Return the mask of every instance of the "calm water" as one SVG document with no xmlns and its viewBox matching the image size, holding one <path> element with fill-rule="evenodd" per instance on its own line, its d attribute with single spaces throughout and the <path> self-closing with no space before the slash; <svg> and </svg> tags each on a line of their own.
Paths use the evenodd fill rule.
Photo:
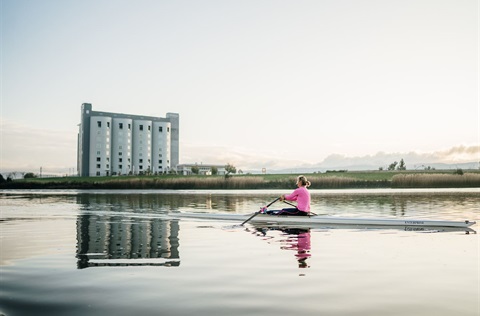
<svg viewBox="0 0 480 316">
<path fill-rule="evenodd" d="M 438 231 L 403 228 L 377 229 L 358 227 L 341 228 L 325 227 L 296 228 L 286 227 L 239 226 L 234 223 L 175 218 L 177 212 L 251 213 L 287 191 L 177 191 L 0 191 L 0 232 L 1 236 L 0 265 L 0 315 L 13 315 L 287 315 L 480 315 L 480 246 L 477 223 L 471 230 Z M 422 218 L 479 221 L 480 189 L 462 190 L 372 190 L 312 191 L 312 206 L 316 213 L 324 215 L 394 218 Z M 283 207 L 284 203 L 277 203 L 272 206 Z"/>
</svg>

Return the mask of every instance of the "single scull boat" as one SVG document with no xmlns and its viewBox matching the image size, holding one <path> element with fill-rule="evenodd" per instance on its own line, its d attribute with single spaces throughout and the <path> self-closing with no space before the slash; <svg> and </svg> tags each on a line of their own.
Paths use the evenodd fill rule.
<svg viewBox="0 0 480 316">
<path fill-rule="evenodd" d="M 409 226 L 432 227 L 461 227 L 465 228 L 473 225 L 477 222 L 468 220 L 462 221 L 432 220 L 428 219 L 415 219 L 381 218 L 366 218 L 340 217 L 313 215 L 311 216 L 288 216 L 264 214 L 259 214 L 251 219 L 251 223 L 265 223 L 291 225 L 295 225 L 299 224 L 306 225 L 310 224 L 315 225 L 323 224 L 342 225 L 380 226 Z M 236 221 L 240 222 L 252 216 L 254 213 L 245 215 L 237 214 L 222 214 L 200 213 L 178 213 L 178 218 L 190 218 L 212 220 L 219 220 Z"/>
<path fill-rule="evenodd" d="M 469 221 L 456 221 L 434 220 L 410 219 L 398 219 L 364 218 L 336 217 L 315 215 L 313 216 L 279 216 L 263 214 L 260 214 L 251 220 L 257 222 L 269 222 L 271 221 L 279 223 L 305 223 L 324 224 L 347 225 L 358 225 L 393 226 L 424 226 L 447 227 L 468 227 L 476 223 L 475 222 Z"/>
</svg>

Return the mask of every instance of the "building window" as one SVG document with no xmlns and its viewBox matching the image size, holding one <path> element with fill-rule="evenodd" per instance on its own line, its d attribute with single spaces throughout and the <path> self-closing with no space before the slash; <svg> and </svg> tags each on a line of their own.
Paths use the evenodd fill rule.
<svg viewBox="0 0 480 316">
<path fill-rule="evenodd" d="M 128 130 L 131 130 L 131 124 L 128 124 Z"/>
<path fill-rule="evenodd" d="M 109 164 L 106 164 L 106 168 L 109 169 Z"/>
<path fill-rule="evenodd" d="M 98 164 L 96 165 L 97 169 L 100 169 L 102 167 L 100 166 L 102 165 Z"/>
<path fill-rule="evenodd" d="M 107 122 L 107 128 L 110 128 L 110 122 Z"/>
<path fill-rule="evenodd" d="M 159 128 L 159 132 L 163 132 L 163 127 L 161 125 Z"/>
<path fill-rule="evenodd" d="M 100 162 L 101 160 L 100 156 L 99 158 L 98 156 L 96 159 L 97 162 Z"/>
<path fill-rule="evenodd" d="M 141 164 L 139 167 L 139 170 L 142 170 L 143 168 L 143 166 Z"/>
<path fill-rule="evenodd" d="M 162 160 L 159 160 L 158 163 L 161 164 L 163 163 Z"/>
<path fill-rule="evenodd" d="M 151 126 L 149 125 L 148 127 L 148 131 L 150 131 L 151 130 Z"/>
<path fill-rule="evenodd" d="M 122 152 L 119 152 L 118 155 L 121 156 L 122 156 Z"/>
<path fill-rule="evenodd" d="M 122 169 L 122 165 L 118 165 L 120 166 L 117 168 Z"/>
<path fill-rule="evenodd" d="M 143 125 L 139 125 L 139 130 L 142 131 L 143 131 Z"/>
<path fill-rule="evenodd" d="M 97 176 L 100 176 L 100 172 L 98 170 L 96 173 Z"/>
<path fill-rule="evenodd" d="M 139 159 L 139 163 L 143 163 L 143 159 Z"/>
<path fill-rule="evenodd" d="M 122 162 L 122 158 L 119 158 L 119 162 Z"/>
<path fill-rule="evenodd" d="M 97 151 L 97 155 L 100 155 L 100 151 Z"/>
<path fill-rule="evenodd" d="M 167 128 L 167 132 L 170 132 L 170 128 L 168 126 Z"/>
<path fill-rule="evenodd" d="M 123 123 L 119 123 L 119 129 L 123 129 Z"/>
<path fill-rule="evenodd" d="M 97 125 L 100 129 L 101 125 L 101 121 L 97 121 Z"/>
</svg>

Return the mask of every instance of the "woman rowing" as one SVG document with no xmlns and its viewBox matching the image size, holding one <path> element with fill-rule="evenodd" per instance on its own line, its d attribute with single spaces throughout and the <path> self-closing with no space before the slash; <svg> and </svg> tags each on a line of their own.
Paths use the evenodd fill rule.
<svg viewBox="0 0 480 316">
<path fill-rule="evenodd" d="M 280 196 L 280 201 L 297 201 L 297 206 L 293 208 L 285 208 L 281 210 L 271 211 L 266 211 L 267 214 L 284 215 L 296 215 L 305 216 L 309 215 L 310 209 L 310 193 L 307 189 L 311 184 L 305 176 L 301 175 L 297 177 L 297 183 L 296 181 L 297 188 L 290 194 Z"/>
</svg>

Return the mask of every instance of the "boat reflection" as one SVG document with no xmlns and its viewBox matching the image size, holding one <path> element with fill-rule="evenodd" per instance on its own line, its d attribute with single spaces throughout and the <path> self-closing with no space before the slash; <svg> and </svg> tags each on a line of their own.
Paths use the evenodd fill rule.
<svg viewBox="0 0 480 316">
<path fill-rule="evenodd" d="M 280 244 L 280 249 L 295 251 L 294 255 L 298 263 L 298 268 L 310 268 L 308 260 L 311 256 L 311 229 L 318 230 L 345 229 L 361 231 L 366 230 L 391 230 L 426 233 L 448 233 L 457 232 L 467 234 L 476 234 L 476 231 L 470 228 L 462 227 L 429 227 L 407 226 L 373 226 L 351 225 L 307 225 L 297 224 L 294 226 L 278 226 L 274 224 L 250 223 L 249 227 L 246 227 L 245 230 L 262 238 L 270 243 Z"/>
<path fill-rule="evenodd" d="M 115 266 L 137 266 L 141 265 L 174 267 L 180 265 L 179 254 L 179 241 L 178 237 L 179 227 L 178 220 L 164 220 L 156 218 L 151 219 L 119 216 L 102 216 L 89 214 L 78 216 L 76 224 L 77 230 L 77 268 L 82 269 L 90 267 Z"/>
<path fill-rule="evenodd" d="M 264 226 L 256 225 L 252 228 L 246 228 L 246 230 L 259 236 L 271 243 L 280 243 L 280 249 L 293 251 L 299 268 L 308 268 L 310 267 L 307 261 L 311 256 L 310 249 L 311 251 L 311 234 L 309 228 L 288 228 L 272 226 Z M 281 236 L 279 236 L 273 232 L 280 232 Z"/>
</svg>

